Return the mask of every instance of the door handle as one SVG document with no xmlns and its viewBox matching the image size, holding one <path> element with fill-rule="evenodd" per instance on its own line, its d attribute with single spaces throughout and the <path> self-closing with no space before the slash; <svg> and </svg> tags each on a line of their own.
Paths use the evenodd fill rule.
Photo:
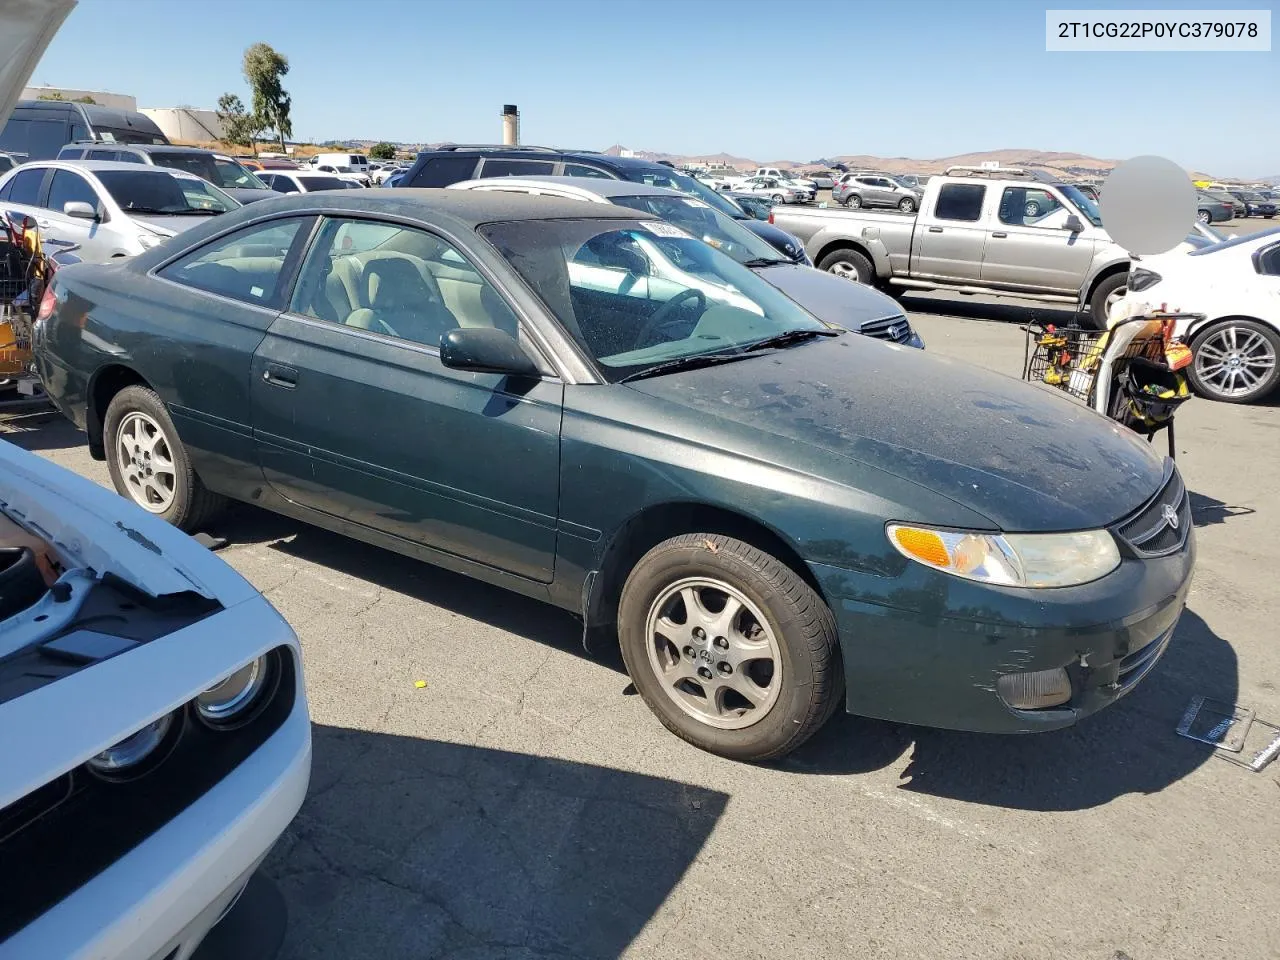
<svg viewBox="0 0 1280 960">
<path fill-rule="evenodd" d="M 939 233 L 943 232 L 943 228 L 936 226 L 930 226 L 928 229 L 929 232 L 934 233 Z"/>
<path fill-rule="evenodd" d="M 37 225 L 42 228 L 48 228 L 50 225 L 50 221 L 37 219 Z"/>
<path fill-rule="evenodd" d="M 990 235 L 994 238 L 1005 238 L 1009 235 L 1005 232 L 994 232 Z"/>
<path fill-rule="evenodd" d="M 293 390 L 297 385 L 298 374 L 296 369 L 285 365 L 268 363 L 265 368 L 262 377 L 265 383 Z"/>
</svg>

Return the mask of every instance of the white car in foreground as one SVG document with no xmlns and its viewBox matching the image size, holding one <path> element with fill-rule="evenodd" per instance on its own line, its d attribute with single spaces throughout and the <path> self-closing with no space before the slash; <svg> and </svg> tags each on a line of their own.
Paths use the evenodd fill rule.
<svg viewBox="0 0 1280 960">
<path fill-rule="evenodd" d="M 311 736 L 297 638 L 267 600 L 221 560 L 186 534 L 98 485 L 7 443 L 0 442 L 0 840 L 0 957 L 38 960 L 187 960 L 203 942 L 198 958 L 260 958 L 274 955 L 284 935 L 283 898 L 257 868 L 297 812 L 307 791 L 311 765 Z M 135 424 L 136 447 L 127 453 L 141 483 L 162 483 L 168 456 L 143 419 Z"/>
<path fill-rule="evenodd" d="M 1206 314 L 1205 320 L 1178 332 L 1191 346 L 1195 358 L 1188 372 L 1192 385 L 1199 395 L 1224 402 L 1249 403 L 1263 399 L 1280 383 L 1280 227 L 1185 251 L 1185 246 L 1165 254 L 1136 257 L 1130 271 L 1124 303 Z"/>
<path fill-rule="evenodd" d="M 51 160 L 26 163 L 0 178 L 0 211 L 32 217 L 44 238 L 78 245 L 77 255 L 86 262 L 104 263 L 116 257 L 136 255 L 211 217 L 241 207 L 241 203 L 195 174 L 132 162 L 90 160 Z"/>
</svg>

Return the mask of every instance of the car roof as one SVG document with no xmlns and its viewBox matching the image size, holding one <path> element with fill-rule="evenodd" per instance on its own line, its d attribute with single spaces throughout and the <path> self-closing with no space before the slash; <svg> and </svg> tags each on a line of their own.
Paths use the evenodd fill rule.
<svg viewBox="0 0 1280 960">
<path fill-rule="evenodd" d="M 170 168 L 119 161 L 69 159 L 61 160 L 54 159 L 33 161 L 14 169 L 24 169 L 48 167 L 64 169 L 83 170 L 91 172 L 120 171 L 144 172 L 151 174 L 158 173 L 190 179 L 201 179 L 194 174 Z"/>
<path fill-rule="evenodd" d="M 489 178 L 467 181 L 452 185 L 448 189 L 458 189 L 463 183 L 468 185 L 465 189 L 479 192 L 488 191 L 499 191 L 505 186 L 533 188 L 540 187 L 560 187 L 569 192 L 577 191 L 608 199 L 621 196 L 667 195 L 690 199 L 697 199 L 679 191 L 668 188 L 622 180 L 606 179 L 595 177 L 531 176 Z"/>
<path fill-rule="evenodd" d="M 421 219 L 426 215 L 453 222 L 455 226 L 470 229 L 485 223 L 522 220 L 581 219 L 658 219 L 650 214 L 611 205 L 585 205 L 580 201 L 497 192 L 412 188 L 399 188 L 392 190 L 325 191 L 296 195 L 283 195 L 279 198 L 249 205 L 260 214 L 269 203 L 274 211 L 375 213 Z"/>
</svg>

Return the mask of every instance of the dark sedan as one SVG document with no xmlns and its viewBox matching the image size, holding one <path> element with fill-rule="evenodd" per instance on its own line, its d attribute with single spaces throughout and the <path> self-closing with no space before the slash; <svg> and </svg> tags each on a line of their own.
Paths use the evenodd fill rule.
<svg viewBox="0 0 1280 960">
<path fill-rule="evenodd" d="M 1231 200 L 1199 192 L 1197 196 L 1197 221 L 1204 224 L 1231 221 L 1235 215 L 1234 205 Z"/>
<path fill-rule="evenodd" d="M 1049 390 L 828 327 L 743 265 L 648 214 L 618 206 L 512 195 L 405 189 L 325 192 L 267 201 L 209 221 L 129 261 L 58 270 L 34 336 L 38 369 L 53 400 L 82 429 L 122 495 L 187 530 L 203 529 L 225 498 L 244 500 L 576 611 L 592 640 L 614 627 L 634 686 L 668 729 L 704 749 L 747 761 L 783 756 L 815 732 L 835 710 L 911 723 L 993 732 L 1029 732 L 1065 727 L 1126 694 L 1151 670 L 1170 642 L 1191 580 L 1195 549 L 1188 497 L 1176 469 L 1132 433 Z M 696 265 L 697 287 L 658 273 L 651 252 Z"/>
<path fill-rule="evenodd" d="M 1274 218 L 1277 212 L 1277 205 L 1275 201 L 1267 198 L 1258 193 L 1251 191 L 1231 191 L 1231 195 L 1237 202 L 1245 205 L 1245 217 L 1261 217 L 1269 219 Z"/>
</svg>

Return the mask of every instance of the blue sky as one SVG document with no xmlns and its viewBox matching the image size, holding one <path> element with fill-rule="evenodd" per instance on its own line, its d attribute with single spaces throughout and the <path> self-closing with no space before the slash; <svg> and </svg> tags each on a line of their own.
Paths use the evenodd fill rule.
<svg viewBox="0 0 1280 960">
<path fill-rule="evenodd" d="M 31 83 L 132 93 L 141 106 L 212 106 L 226 90 L 249 96 L 239 69 L 244 47 L 263 40 L 289 57 L 295 135 L 304 139 L 381 138 L 403 141 L 496 141 L 502 103 L 519 104 L 523 142 L 599 149 L 613 144 L 687 154 L 723 151 L 763 161 L 852 153 L 932 158 L 980 150 L 1028 147 L 1118 158 L 1155 153 L 1218 175 L 1280 175 L 1280 53 L 1047 53 L 1044 49 L 1045 7 L 1243 8 L 1257 3 L 1026 0 L 867 0 L 733 0 L 227 0 L 80 0 L 34 73 Z"/>
</svg>

